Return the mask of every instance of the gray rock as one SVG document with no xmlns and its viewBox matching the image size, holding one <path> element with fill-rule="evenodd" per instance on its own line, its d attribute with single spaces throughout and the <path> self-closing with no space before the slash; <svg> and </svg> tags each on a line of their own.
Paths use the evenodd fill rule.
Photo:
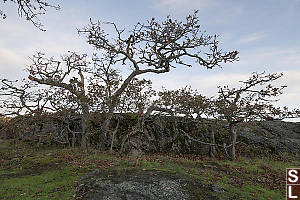
<svg viewBox="0 0 300 200">
<path fill-rule="evenodd" d="M 241 138 L 246 139 L 246 143 L 250 144 L 254 144 L 261 145 L 267 147 L 271 149 L 275 152 L 283 152 L 300 153 L 300 123 L 285 122 L 283 121 L 275 120 L 273 121 L 268 121 L 260 122 L 258 126 L 247 126 L 240 130 L 239 134 Z"/>
<path fill-rule="evenodd" d="M 222 187 L 218 185 L 214 184 L 210 187 L 212 187 L 213 192 L 220 193 L 224 193 L 225 191 L 226 190 Z"/>
<path fill-rule="evenodd" d="M 112 174 L 102 173 L 98 170 L 86 175 L 79 180 L 76 186 L 77 190 L 76 197 L 81 199 L 90 200 L 155 200 L 179 200 L 192 199 L 191 194 L 186 191 L 185 187 L 192 185 L 208 199 L 217 199 L 211 194 L 212 190 L 206 186 L 200 183 L 192 183 L 189 181 L 170 173 L 151 171 L 123 171 L 121 175 L 116 173 Z"/>
</svg>

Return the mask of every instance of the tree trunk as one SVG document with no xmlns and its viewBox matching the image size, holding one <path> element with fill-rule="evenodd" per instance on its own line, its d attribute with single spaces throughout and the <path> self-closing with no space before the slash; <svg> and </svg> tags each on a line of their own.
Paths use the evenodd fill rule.
<svg viewBox="0 0 300 200">
<path fill-rule="evenodd" d="M 232 142 L 231 151 L 231 156 L 234 161 L 236 158 L 236 154 L 235 150 L 236 151 L 235 147 L 237 138 L 237 130 L 235 126 L 231 125 L 230 130 L 230 131 L 232 135 L 232 139 L 231 137 Z"/>
<path fill-rule="evenodd" d="M 113 148 L 114 144 L 115 136 L 118 130 L 120 120 L 119 118 L 115 129 L 112 134 L 111 144 L 110 149 L 110 153 L 113 153 Z"/>
<path fill-rule="evenodd" d="M 215 142 L 215 133 L 214 135 L 215 131 L 213 126 L 212 128 L 211 133 L 211 139 L 210 137 L 211 141 L 210 152 L 210 156 L 214 158 L 216 153 Z"/>
<path fill-rule="evenodd" d="M 111 121 L 112 123 L 113 116 L 113 112 L 111 112 L 109 111 L 108 115 L 104 122 L 103 122 L 102 126 L 104 133 L 104 137 L 106 141 L 109 136 L 111 139 L 111 145 L 110 143 L 111 148 L 110 149 L 112 148 L 114 138 L 113 133 L 113 132 L 110 127 Z M 106 145 L 103 142 L 104 146 Z M 101 142 L 100 140 L 99 142 Z M 101 144 L 100 146 L 102 146 Z"/>
<path fill-rule="evenodd" d="M 75 146 L 76 139 L 76 135 L 75 132 L 72 132 L 72 148 L 76 147 Z"/>
<path fill-rule="evenodd" d="M 87 103 L 86 102 L 82 102 L 82 117 L 81 121 L 82 125 L 82 135 L 81 144 L 81 148 L 85 149 L 86 153 L 88 150 L 88 145 L 89 137 L 88 139 L 89 125 L 89 117 L 90 119 L 89 107 Z"/>
</svg>

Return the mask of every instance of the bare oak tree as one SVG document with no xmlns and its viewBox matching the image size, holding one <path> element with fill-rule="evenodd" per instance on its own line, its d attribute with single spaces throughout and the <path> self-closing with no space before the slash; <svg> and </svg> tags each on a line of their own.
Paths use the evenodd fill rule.
<svg viewBox="0 0 300 200">
<path fill-rule="evenodd" d="M 210 156 L 214 157 L 216 153 L 216 146 L 222 146 L 215 144 L 215 132 L 216 122 L 209 119 L 211 118 L 212 99 L 200 94 L 197 90 L 193 90 L 190 86 L 183 87 L 185 88 L 174 90 L 168 90 L 164 89 L 158 93 L 159 97 L 157 104 L 161 108 L 165 108 L 161 112 L 170 111 L 177 116 L 183 116 L 183 119 L 181 119 L 181 124 L 183 121 L 187 122 L 192 121 L 196 127 L 200 127 L 205 128 L 210 132 L 210 144 L 206 141 L 202 141 L 193 137 L 187 132 L 181 129 L 180 130 L 176 129 L 178 136 L 183 135 L 187 139 L 185 143 L 190 144 L 191 142 L 195 142 L 200 145 L 206 145 L 210 146 Z"/>
<path fill-rule="evenodd" d="M 283 92 L 283 89 L 287 86 L 282 86 L 276 87 L 271 83 L 284 75 L 281 73 L 276 73 L 266 74 L 265 72 L 261 73 L 256 73 L 256 72 L 251 75 L 249 79 L 245 81 L 239 81 L 243 84 L 238 88 L 230 88 L 227 86 L 219 87 L 219 96 L 213 101 L 212 107 L 214 108 L 215 116 L 218 120 L 225 120 L 228 124 L 231 135 L 231 155 L 234 160 L 236 158 L 235 149 L 237 138 L 237 129 L 239 123 L 252 121 L 277 119 L 292 118 L 299 117 L 300 112 L 296 109 L 289 111 L 287 107 L 281 108 L 277 108 L 272 105 Z"/>
<path fill-rule="evenodd" d="M 237 60 L 238 51 L 226 52 L 221 52 L 218 47 L 217 35 L 207 35 L 200 28 L 197 12 L 193 14 L 187 17 L 185 22 L 179 22 L 168 16 L 166 20 L 160 23 L 153 18 L 145 24 L 137 23 L 131 31 L 125 32 L 125 29 L 119 29 L 115 23 L 95 23 L 91 22 L 90 25 L 79 32 L 87 35 L 88 43 L 95 47 L 100 53 L 102 58 L 115 65 L 124 65 L 130 68 L 131 72 L 118 89 L 112 95 L 112 100 L 111 111 L 113 111 L 118 98 L 123 92 L 133 78 L 141 74 L 152 73 L 160 74 L 169 72 L 173 68 L 181 65 L 191 67 L 191 63 L 185 61 L 185 57 L 190 58 L 200 65 L 210 69 L 214 67 L 219 66 L 221 62 L 232 62 Z M 112 36 L 103 30 L 105 25 L 111 25 L 116 34 Z"/>
<path fill-rule="evenodd" d="M 175 20 L 168 16 L 165 21 L 158 23 L 154 17 L 146 23 L 137 23 L 131 31 L 125 31 L 125 29 L 119 29 L 115 23 L 109 22 L 100 22 L 94 23 L 91 21 L 89 25 L 78 32 L 87 35 L 88 43 L 98 50 L 102 60 L 109 64 L 117 66 L 123 66 L 128 68 L 132 71 L 124 80 L 115 92 L 111 94 L 111 103 L 108 109 L 111 117 L 118 104 L 118 100 L 129 84 L 136 76 L 148 73 L 160 74 L 169 72 L 173 68 L 180 66 L 193 67 L 192 60 L 197 64 L 206 68 L 211 69 L 219 65 L 223 62 L 232 62 L 238 59 L 237 55 L 238 51 L 227 52 L 223 52 L 218 48 L 219 42 L 216 35 L 207 35 L 200 27 L 197 15 L 197 10 L 193 14 L 188 16 L 184 22 Z M 107 33 L 104 29 L 105 25 L 111 26 L 114 30 L 114 34 Z M 110 118 L 109 116 L 105 126 L 108 127 L 110 123 Z"/>
<path fill-rule="evenodd" d="M 186 86 L 186 87 L 180 89 L 174 90 L 167 90 L 163 88 L 163 91 L 158 92 L 159 98 L 156 103 L 162 108 L 169 109 L 176 115 L 184 115 L 184 117 L 189 118 L 196 118 L 201 119 L 199 118 L 207 116 L 208 112 L 207 112 L 210 106 L 210 99 L 200 94 L 197 90 L 193 90 L 190 86 Z"/>
<path fill-rule="evenodd" d="M 86 54 L 80 55 L 73 52 L 66 56 L 62 56 L 62 61 L 55 60 L 54 58 L 45 58 L 44 54 L 38 53 L 32 57 L 32 63 L 27 69 L 30 74 L 28 78 L 32 81 L 37 83 L 43 85 L 60 90 L 63 93 L 67 92 L 69 96 L 65 96 L 70 100 L 73 99 L 77 105 L 77 109 L 82 115 L 82 135 L 81 146 L 86 148 L 88 144 L 88 137 L 87 135 L 89 122 L 90 112 L 89 100 L 87 96 L 86 85 L 85 87 L 86 82 L 85 69 L 89 63 L 86 60 Z M 57 99 L 57 95 L 56 98 L 50 99 L 55 102 L 50 103 L 54 106 L 62 99 Z"/>
</svg>

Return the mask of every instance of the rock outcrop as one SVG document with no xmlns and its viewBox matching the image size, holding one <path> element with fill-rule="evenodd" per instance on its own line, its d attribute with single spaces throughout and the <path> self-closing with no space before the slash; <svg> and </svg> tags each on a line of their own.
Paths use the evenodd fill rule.
<svg viewBox="0 0 300 200">
<path fill-rule="evenodd" d="M 176 200 L 199 199 L 210 199 L 212 200 L 217 199 L 214 195 L 216 186 L 204 185 L 197 181 L 188 180 L 172 173 L 152 171 L 122 171 L 106 173 L 99 170 L 95 170 L 81 178 L 76 185 L 76 199 L 93 200 L 124 200 L 122 199 L 131 200 Z"/>
<path fill-rule="evenodd" d="M 214 127 L 215 143 L 221 146 L 224 144 L 230 144 L 230 134 L 225 124 L 216 127 L 216 123 L 212 120 L 202 120 L 188 119 L 180 117 L 162 116 L 150 116 L 145 122 L 142 128 L 134 134 L 129 134 L 135 127 L 138 122 L 138 116 L 135 114 L 118 114 L 120 121 L 120 125 L 114 138 L 113 147 L 117 152 L 123 145 L 125 153 L 134 152 L 140 153 L 159 152 L 190 153 L 199 154 L 209 154 L 211 138 L 212 127 Z M 49 115 L 46 117 L 18 117 L 9 121 L 9 123 L 2 124 L 2 132 L 0 129 L 0 136 L 7 135 L 7 137 L 35 141 L 48 144 L 57 144 L 69 146 L 79 145 L 81 136 L 80 116 L 76 116 L 68 121 L 60 116 L 53 116 Z M 242 124 L 238 132 L 238 141 L 242 144 L 254 147 L 267 149 L 273 153 L 285 152 L 300 153 L 300 123 L 296 123 L 274 120 L 254 123 L 246 123 Z M 96 114 L 91 122 L 90 144 L 99 149 L 106 150 L 110 148 L 111 142 L 111 138 L 109 134 L 104 133 L 102 126 L 104 117 L 100 114 Z M 112 121 L 112 129 L 116 127 L 117 121 Z M 69 132 L 71 128 L 74 132 Z M 126 139 L 126 135 L 131 135 L 127 138 Z"/>
<path fill-rule="evenodd" d="M 287 122 L 276 120 L 272 121 L 266 121 L 258 123 L 256 126 L 247 126 L 240 130 L 239 134 L 241 139 L 245 141 L 248 144 L 257 144 L 259 148 L 259 146 L 263 146 L 268 148 L 277 153 L 283 152 L 300 153 L 300 123 Z"/>
</svg>

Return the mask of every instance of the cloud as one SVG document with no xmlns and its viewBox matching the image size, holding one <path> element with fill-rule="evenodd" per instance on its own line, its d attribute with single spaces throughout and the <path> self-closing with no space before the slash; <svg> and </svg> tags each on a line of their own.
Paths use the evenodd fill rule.
<svg viewBox="0 0 300 200">
<path fill-rule="evenodd" d="M 217 94 L 218 90 L 217 86 L 229 85 L 230 86 L 237 86 L 239 81 L 244 80 L 248 78 L 249 74 L 233 73 L 227 73 L 223 71 L 215 72 L 209 72 L 202 70 L 197 70 L 198 72 L 196 76 L 191 73 L 185 72 L 179 71 L 171 72 L 166 74 L 149 76 L 146 78 L 150 78 L 153 82 L 153 88 L 156 90 L 161 90 L 162 87 L 165 87 L 166 89 L 175 90 L 186 86 L 190 86 L 194 89 L 196 89 L 201 93 L 207 96 L 214 96 Z"/>
<path fill-rule="evenodd" d="M 223 85 L 228 85 L 232 87 L 237 86 L 241 80 L 245 80 L 250 76 L 252 72 L 256 72 L 260 73 L 266 70 L 266 73 L 283 72 L 285 76 L 275 82 L 282 85 L 287 85 L 286 93 L 282 97 L 282 103 L 294 107 L 299 104 L 300 100 L 300 78 L 300 48 L 274 48 L 268 47 L 264 48 L 253 48 L 246 51 L 242 51 L 240 61 L 235 63 L 231 63 L 224 65 L 222 70 L 216 68 L 212 70 L 205 70 L 196 66 L 192 68 L 182 68 L 178 67 L 169 73 L 158 76 L 154 75 L 150 77 L 153 82 L 155 89 L 161 89 L 162 85 L 169 89 L 177 89 L 189 85 L 206 95 L 211 96 L 216 95 L 218 90 L 216 86 Z"/>
<path fill-rule="evenodd" d="M 17 23 L 19 19 L 14 19 L 16 20 L 9 23 L 3 23 L 0 27 L 0 38 L 6 38 L 0 41 L 0 72 L 1 77 L 12 79 L 20 78 L 24 73 L 23 69 L 25 69 L 27 65 L 31 63 L 29 57 L 32 57 L 33 54 L 40 51 L 46 53 L 47 57 L 55 56 L 56 58 L 64 54 L 68 51 L 75 51 L 79 53 L 89 53 L 87 49 L 92 50 L 92 48 L 88 48 L 84 37 L 79 37 L 75 28 L 75 26 L 71 29 L 55 28 L 54 25 L 45 32 L 43 32 L 35 28 L 32 24 L 22 23 Z M 64 21 L 60 23 L 60 27 L 67 23 Z"/>
<path fill-rule="evenodd" d="M 239 43 L 244 43 L 242 44 L 255 42 L 262 39 L 266 37 L 266 34 L 262 32 L 255 32 L 257 33 L 252 33 L 248 35 L 244 36 L 243 36 L 240 38 Z"/>
<path fill-rule="evenodd" d="M 297 48 L 290 47 L 286 48 L 278 46 L 279 47 L 273 47 L 257 48 L 247 49 L 243 50 L 240 54 L 240 61 L 236 64 L 238 70 L 242 69 L 256 71 L 260 71 L 267 70 L 272 71 L 299 70 L 300 62 L 300 48 L 296 47 Z"/>
<path fill-rule="evenodd" d="M 300 74 L 300 70 L 285 70 L 287 71 L 283 71 L 284 76 L 279 80 L 281 85 L 285 85 L 288 87 L 284 90 L 284 94 L 282 95 L 280 99 L 281 99 L 277 104 L 281 106 L 288 106 L 292 108 L 300 108 L 299 101 L 300 103 L 300 86 L 299 88 L 300 82 L 300 78 L 299 80 Z"/>
<path fill-rule="evenodd" d="M 22 69 L 24 69 L 24 60 L 23 55 L 13 51 L 0 45 L 0 78 L 5 78 L 14 79 L 19 75 L 22 73 Z"/>
<path fill-rule="evenodd" d="M 1 69 L 8 68 L 4 66 L 8 65 L 6 64 L 14 65 L 18 65 L 22 63 L 20 58 L 22 58 L 22 56 L 14 52 L 9 49 L 1 47 L 0 48 L 0 58 L 2 65 Z"/>
<path fill-rule="evenodd" d="M 157 0 L 156 2 L 156 6 L 162 9 L 165 9 L 172 10 L 178 13 L 183 13 L 187 11 L 188 10 L 200 10 L 205 8 L 212 7 L 219 5 L 219 2 L 216 0 Z"/>
</svg>

